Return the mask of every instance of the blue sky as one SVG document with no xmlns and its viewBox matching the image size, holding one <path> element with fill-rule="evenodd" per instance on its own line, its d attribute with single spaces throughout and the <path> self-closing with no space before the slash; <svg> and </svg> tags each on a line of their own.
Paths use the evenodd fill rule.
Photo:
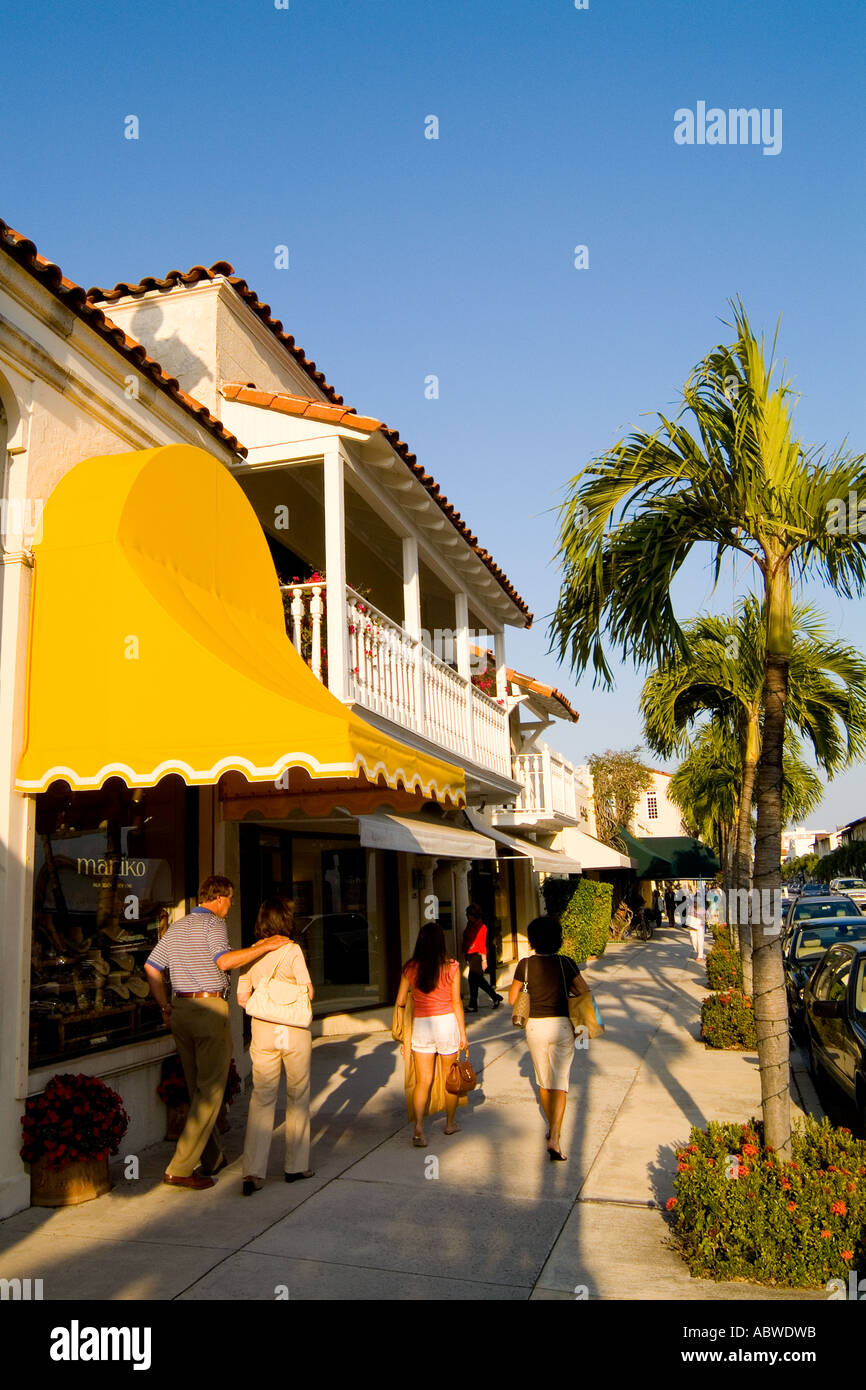
<svg viewBox="0 0 866 1390">
<path fill-rule="evenodd" d="M 622 665 L 613 694 L 576 681 L 547 654 L 546 618 L 556 602 L 555 508 L 571 475 L 649 413 L 672 405 L 691 366 L 724 336 L 730 296 L 741 294 L 753 324 L 771 334 L 781 313 L 781 348 L 802 397 L 796 418 L 803 441 L 864 448 L 863 9 L 855 0 L 835 0 L 830 9 L 801 0 L 624 2 L 593 0 L 580 12 L 571 1 L 292 0 L 285 11 L 266 0 L 78 8 L 48 1 L 35 13 L 19 7 L 4 16 L 0 214 L 86 287 L 228 258 L 351 404 L 396 426 L 537 614 L 532 631 L 509 636 L 510 662 L 562 688 L 582 712 L 578 728 L 558 727 L 552 740 L 578 762 L 593 751 L 642 741 L 636 705 L 641 680 Z M 782 108 L 782 150 L 773 157 L 757 146 L 681 146 L 674 143 L 674 111 L 706 106 Z M 810 823 L 832 825 L 866 812 L 859 769 L 834 783 Z M 680 613 L 731 606 L 731 572 L 715 596 L 700 558 L 677 586 Z M 860 606 L 811 592 L 846 639 L 866 645 Z M 277 244 L 290 246 L 290 270 L 273 268 Z M 124 118 L 139 117 L 139 140 L 124 140 Z M 439 376 L 440 398 L 425 400 L 424 380 Z M 589 247 L 589 268 L 573 267 L 577 244 Z M 428 115 L 439 117 L 439 140 L 424 139 Z"/>
</svg>

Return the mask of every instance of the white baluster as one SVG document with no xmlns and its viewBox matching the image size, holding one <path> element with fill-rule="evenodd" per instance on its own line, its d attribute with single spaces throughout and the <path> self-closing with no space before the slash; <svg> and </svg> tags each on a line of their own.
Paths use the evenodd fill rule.
<svg viewBox="0 0 866 1390">
<path fill-rule="evenodd" d="M 312 629 L 312 672 L 320 681 L 322 677 L 322 670 L 321 629 L 324 606 L 322 599 L 322 590 L 319 585 L 312 588 L 312 595 L 310 606 Z"/>
<path fill-rule="evenodd" d="M 295 586 L 292 590 L 293 597 L 291 607 L 293 629 L 292 640 L 295 648 L 300 654 L 302 651 L 302 623 L 304 611 L 303 589 Z"/>
</svg>

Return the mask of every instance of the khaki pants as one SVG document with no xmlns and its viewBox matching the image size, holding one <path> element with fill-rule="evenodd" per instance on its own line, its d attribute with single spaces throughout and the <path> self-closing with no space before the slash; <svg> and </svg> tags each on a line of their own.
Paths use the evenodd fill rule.
<svg viewBox="0 0 866 1390">
<path fill-rule="evenodd" d="M 310 1149 L 310 1091 L 311 1033 L 309 1029 L 275 1025 L 253 1018 L 250 1051 L 253 1087 L 249 1108 L 243 1160 L 243 1177 L 266 1178 L 269 1154 L 274 1125 L 274 1115 L 281 1073 L 285 1072 L 287 1093 L 284 1170 L 289 1173 L 306 1171 L 309 1165 Z"/>
<path fill-rule="evenodd" d="M 190 1176 L 200 1162 L 207 1171 L 214 1167 L 223 1152 L 213 1132 L 223 1099 L 231 1058 L 231 1042 L 228 1002 L 221 998 L 186 999 L 174 997 L 172 1001 L 171 1026 L 190 1096 L 190 1108 L 186 1123 L 166 1172 L 172 1176 Z"/>
</svg>

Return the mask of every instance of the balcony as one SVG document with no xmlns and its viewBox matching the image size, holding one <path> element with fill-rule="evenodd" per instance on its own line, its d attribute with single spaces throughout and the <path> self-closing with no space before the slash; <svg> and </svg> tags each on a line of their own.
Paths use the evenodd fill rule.
<svg viewBox="0 0 866 1390">
<path fill-rule="evenodd" d="M 445 661 L 352 588 L 346 585 L 344 603 L 345 623 L 339 628 L 327 623 L 327 582 L 282 585 L 289 637 L 317 677 L 327 685 L 340 684 L 329 679 L 329 671 L 344 671 L 343 690 L 335 689 L 333 693 L 437 747 L 446 759 L 451 754 L 459 760 L 509 779 L 513 776 L 507 711 L 504 704 L 484 693 Z M 343 642 L 343 652 L 329 651 L 327 633 L 339 632 Z"/>
<path fill-rule="evenodd" d="M 581 825 L 585 822 L 580 811 L 587 806 L 588 791 L 575 766 L 553 749 L 541 743 L 534 751 L 516 755 L 513 760 L 513 778 L 521 783 L 522 790 L 516 801 L 494 814 L 494 825 L 505 827 L 530 826 L 539 829 L 557 830 L 569 825 Z"/>
</svg>

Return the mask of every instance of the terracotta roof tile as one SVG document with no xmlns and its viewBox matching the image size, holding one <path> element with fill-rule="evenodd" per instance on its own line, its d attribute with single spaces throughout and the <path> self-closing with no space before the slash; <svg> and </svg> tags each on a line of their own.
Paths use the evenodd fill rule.
<svg viewBox="0 0 866 1390">
<path fill-rule="evenodd" d="M 95 331 L 157 386 L 197 419 L 202 426 L 236 453 L 245 455 L 247 451 L 204 406 L 179 388 L 177 380 L 166 373 L 157 362 L 148 355 L 144 346 L 128 336 L 91 302 L 86 291 L 63 275 L 59 267 L 39 254 L 34 243 L 0 220 L 0 248 L 8 253 L 21 267 L 38 280 L 73 313 Z"/>
<path fill-rule="evenodd" d="M 372 417 L 360 416 L 352 409 L 344 406 L 326 405 L 306 397 L 285 393 L 270 393 L 259 390 L 253 384 L 233 383 L 223 383 L 220 388 L 221 393 L 226 399 L 269 409 L 292 416 L 318 420 L 325 423 L 345 425 L 369 433 L 380 430 L 382 426 L 380 421 Z"/>
<path fill-rule="evenodd" d="M 475 552 L 512 601 L 524 615 L 527 627 L 531 626 L 534 616 L 488 551 L 480 546 L 475 535 L 462 520 L 461 515 L 448 501 L 433 478 L 425 472 L 398 433 L 373 417 L 360 416 L 348 407 L 338 409 L 286 393 L 271 394 L 257 389 L 253 383 L 222 383 L 221 392 L 225 398 L 297 416 L 358 428 L 370 433 L 379 430 L 461 535 Z"/>
</svg>

